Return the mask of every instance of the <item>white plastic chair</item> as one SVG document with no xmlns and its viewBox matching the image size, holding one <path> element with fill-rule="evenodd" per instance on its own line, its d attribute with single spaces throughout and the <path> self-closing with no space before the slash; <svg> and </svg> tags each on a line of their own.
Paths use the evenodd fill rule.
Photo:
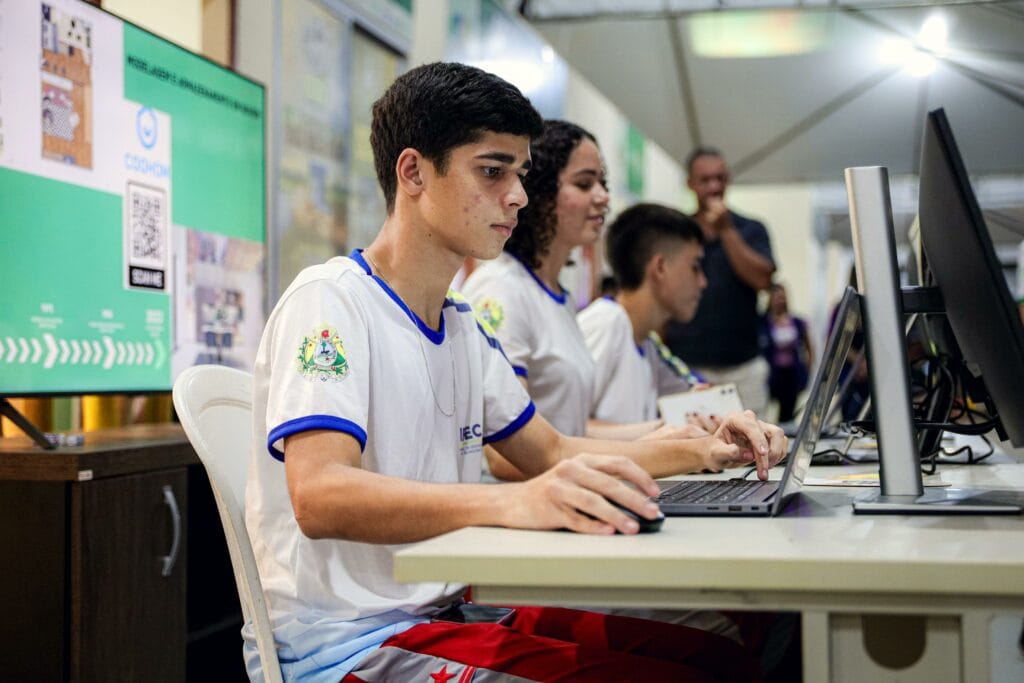
<svg viewBox="0 0 1024 683">
<path fill-rule="evenodd" d="M 267 608 L 255 559 L 245 525 L 244 505 L 252 426 L 252 376 L 248 373 L 218 365 L 201 365 L 189 368 L 180 374 L 173 386 L 173 402 L 179 418 L 190 441 L 207 472 L 216 502 L 229 551 L 244 618 L 253 622 L 264 679 L 271 683 L 280 683 L 282 679 Z"/>
</svg>

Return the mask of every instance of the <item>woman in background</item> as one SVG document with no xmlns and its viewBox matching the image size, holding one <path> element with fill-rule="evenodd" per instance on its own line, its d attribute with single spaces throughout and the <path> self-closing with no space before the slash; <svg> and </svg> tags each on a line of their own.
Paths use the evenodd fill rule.
<svg viewBox="0 0 1024 683">
<path fill-rule="evenodd" d="M 771 397 L 779 403 L 779 422 L 784 423 L 794 420 L 796 398 L 808 384 L 809 370 L 813 363 L 813 354 L 805 321 L 789 313 L 786 289 L 783 285 L 775 283 L 770 286 L 768 308 L 762 319 L 761 341 L 762 351 L 770 366 L 769 389 Z"/>
</svg>

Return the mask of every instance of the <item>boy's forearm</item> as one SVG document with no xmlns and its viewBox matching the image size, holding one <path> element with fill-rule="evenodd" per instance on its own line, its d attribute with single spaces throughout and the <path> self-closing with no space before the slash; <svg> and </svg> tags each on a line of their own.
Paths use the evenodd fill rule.
<svg viewBox="0 0 1024 683">
<path fill-rule="evenodd" d="M 336 465 L 347 472 L 323 472 L 311 481 L 299 482 L 292 487 L 292 500 L 296 516 L 303 533 L 312 538 L 333 538 L 378 544 L 399 544 L 424 540 L 465 526 L 484 525 L 506 526 L 515 485 L 449 484 L 428 483 L 387 476 L 344 465 Z"/>
<path fill-rule="evenodd" d="M 661 420 L 653 420 L 635 423 L 618 423 L 590 418 L 587 424 L 587 436 L 596 439 L 634 440 L 649 434 L 663 424 Z"/>
<path fill-rule="evenodd" d="M 571 457 L 579 453 L 590 453 L 626 456 L 638 464 L 654 478 L 699 471 L 706 467 L 705 457 L 711 437 L 676 439 L 630 441 L 604 440 L 576 437 L 564 437 L 563 457 Z"/>
</svg>

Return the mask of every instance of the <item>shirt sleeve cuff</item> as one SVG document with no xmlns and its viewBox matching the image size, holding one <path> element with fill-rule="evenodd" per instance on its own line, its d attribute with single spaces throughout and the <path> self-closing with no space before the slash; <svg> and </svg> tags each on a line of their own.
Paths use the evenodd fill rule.
<svg viewBox="0 0 1024 683">
<path fill-rule="evenodd" d="M 360 450 L 364 450 L 367 437 L 364 429 L 352 421 L 339 417 L 327 415 L 311 415 L 291 420 L 279 425 L 269 432 L 267 444 L 268 450 L 271 456 L 280 461 L 284 461 L 283 444 L 285 437 L 295 434 L 318 429 L 324 429 L 342 432 L 350 435 L 359 442 Z"/>
<path fill-rule="evenodd" d="M 519 416 L 503 429 L 483 438 L 483 443 L 487 444 L 502 440 L 509 437 L 525 425 L 533 416 L 536 410 L 534 404 L 531 400 L 530 402 Z"/>
</svg>

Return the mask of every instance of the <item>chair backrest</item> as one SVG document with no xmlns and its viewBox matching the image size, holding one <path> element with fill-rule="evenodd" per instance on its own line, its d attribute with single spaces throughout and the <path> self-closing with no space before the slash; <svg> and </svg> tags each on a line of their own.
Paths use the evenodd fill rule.
<svg viewBox="0 0 1024 683">
<path fill-rule="evenodd" d="M 202 365 L 189 368 L 179 375 L 173 386 L 173 402 L 179 418 L 190 441 L 206 470 L 216 502 L 228 547 L 244 617 L 253 623 L 265 681 L 278 682 L 282 680 L 268 613 L 254 555 L 246 529 L 244 514 L 245 494 L 252 430 L 252 376 L 248 373 L 217 365 Z"/>
</svg>

